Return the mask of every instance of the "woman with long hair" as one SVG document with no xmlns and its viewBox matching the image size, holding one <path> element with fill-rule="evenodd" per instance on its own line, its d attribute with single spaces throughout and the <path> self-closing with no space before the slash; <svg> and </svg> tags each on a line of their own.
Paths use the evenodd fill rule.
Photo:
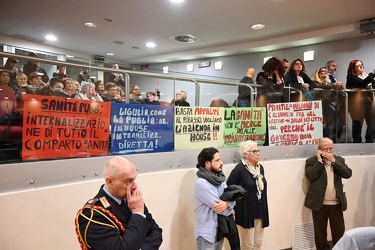
<svg viewBox="0 0 375 250">
<path fill-rule="evenodd" d="M 326 90 L 342 90 L 345 88 L 341 82 L 332 83 L 329 76 L 328 71 L 326 67 L 319 67 L 315 72 L 312 78 L 317 88 L 324 89 L 319 91 L 317 89 L 315 92 L 315 100 L 322 100 L 323 112 L 323 124 L 325 124 L 323 131 L 323 137 L 328 137 L 335 143 L 340 136 L 343 130 L 343 126 L 345 125 L 345 119 L 342 118 L 345 117 L 344 111 L 345 113 L 344 105 L 339 105 L 338 98 L 342 98 L 335 92 Z"/>
<path fill-rule="evenodd" d="M 285 80 L 285 86 L 288 86 L 301 90 L 305 97 L 307 101 L 313 101 L 314 99 L 313 94 L 309 91 L 315 88 L 315 84 L 305 72 L 306 72 L 305 67 L 302 60 L 300 59 L 295 59 L 291 64 Z M 285 94 L 284 96 L 286 100 L 286 101 L 290 101 L 290 91 L 288 91 L 286 96 Z"/>
<path fill-rule="evenodd" d="M 279 59 L 275 57 L 271 57 L 263 64 L 261 73 L 260 71 L 256 78 L 256 83 L 264 86 L 258 89 L 257 104 L 258 107 L 265 107 L 269 103 L 278 103 L 282 102 L 283 90 L 284 84 L 281 79 L 285 71 L 282 63 Z"/>
<path fill-rule="evenodd" d="M 375 112 L 373 92 L 369 91 L 360 91 L 362 90 L 371 89 L 375 88 L 375 69 L 369 74 L 364 71 L 364 65 L 362 61 L 358 60 L 352 60 L 349 64 L 347 72 L 347 80 L 346 87 L 349 89 L 358 89 L 353 92 L 348 93 L 349 97 L 348 109 L 352 120 L 352 132 L 353 142 L 358 143 L 362 143 L 362 137 L 361 137 L 363 122 L 365 119 L 367 126 L 365 138 L 367 143 L 373 143 L 375 136 L 375 126 L 374 122 Z"/>
</svg>

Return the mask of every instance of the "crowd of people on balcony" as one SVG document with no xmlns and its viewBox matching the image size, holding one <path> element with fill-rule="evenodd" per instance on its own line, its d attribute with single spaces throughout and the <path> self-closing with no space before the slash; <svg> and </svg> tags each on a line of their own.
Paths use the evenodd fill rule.
<svg viewBox="0 0 375 250">
<path fill-rule="evenodd" d="M 335 76 L 337 65 L 336 61 L 329 61 L 323 66 L 316 69 L 311 79 L 306 72 L 305 66 L 302 59 L 296 59 L 291 62 L 290 67 L 287 59 L 279 59 L 275 57 L 271 57 L 262 65 L 262 70 L 257 75 L 253 67 L 248 69 L 245 77 L 239 82 L 261 85 L 256 91 L 256 106 L 265 107 L 269 103 L 277 103 L 303 100 L 308 101 L 321 100 L 323 107 L 324 128 L 323 132 L 323 136 L 339 142 L 339 139 L 346 126 L 345 97 L 345 84 L 337 80 Z M 346 89 L 349 101 L 348 107 L 350 116 L 352 120 L 352 128 L 353 142 L 362 142 L 361 133 L 364 120 L 367 125 L 366 134 L 366 142 L 374 142 L 375 136 L 375 115 L 374 92 L 365 90 L 375 89 L 375 69 L 370 73 L 365 73 L 362 61 L 358 60 L 354 60 L 349 63 L 347 72 Z M 233 106 L 245 107 L 249 107 L 251 98 L 250 93 L 250 88 L 245 85 L 238 85 L 239 95 Z M 256 74 L 256 81 L 252 80 Z"/>
<path fill-rule="evenodd" d="M 126 102 L 125 89 L 125 80 L 123 74 L 117 73 L 109 73 L 106 78 L 106 82 L 99 80 L 94 82 L 88 71 L 89 67 L 82 67 L 80 72 L 75 79 L 66 74 L 66 67 L 60 64 L 56 65 L 57 72 L 54 72 L 52 78 L 49 78 L 45 69 L 41 67 L 36 53 L 31 52 L 27 55 L 35 58 L 35 60 L 30 60 L 18 70 L 17 66 L 20 62 L 15 58 L 8 58 L 5 65 L 1 67 L 7 77 L 4 76 L 3 84 L 12 88 L 14 96 L 9 98 L 13 100 L 17 100 L 17 104 L 18 110 L 23 111 L 23 105 L 25 94 L 31 94 L 56 96 L 86 100 L 123 103 Z M 129 96 L 129 103 L 136 104 L 142 104 L 161 105 L 160 100 L 160 91 L 151 91 L 147 92 L 145 97 L 141 97 L 141 91 L 139 85 L 134 85 Z M 190 106 L 186 101 L 187 95 L 185 91 L 179 91 L 176 95 L 176 105 L 185 106 Z M 163 102 L 163 105 L 174 106 L 174 102 Z M 119 69 L 118 64 L 114 63 L 112 69 Z"/>
<path fill-rule="evenodd" d="M 347 126 L 346 121 L 344 83 L 337 80 L 334 75 L 337 67 L 336 61 L 330 61 L 325 65 L 316 69 L 311 79 L 307 73 L 303 60 L 295 59 L 289 64 L 288 60 L 271 57 L 262 65 L 262 71 L 256 74 L 254 67 L 248 69 L 239 86 L 239 95 L 233 106 L 250 107 L 250 89 L 246 84 L 252 83 L 255 76 L 255 83 L 262 86 L 256 89 L 256 106 L 265 107 L 269 103 L 275 103 L 304 100 L 305 101 L 322 100 L 324 123 L 323 136 L 331 138 L 335 143 Z M 141 90 L 138 85 L 134 85 L 128 98 L 124 94 L 125 81 L 124 76 L 118 73 L 110 73 L 106 78 L 106 82 L 99 80 L 94 82 L 88 71 L 88 67 L 83 67 L 75 80 L 65 73 L 66 68 L 62 65 L 57 65 L 57 70 L 50 79 L 45 70 L 41 67 L 36 53 L 30 51 L 28 55 L 36 59 L 29 61 L 18 70 L 17 66 L 20 62 L 15 58 L 9 58 L 1 69 L 1 85 L 10 87 L 15 95 L 9 98 L 17 101 L 18 110 L 23 110 L 23 102 L 25 94 L 32 94 L 58 96 L 87 100 L 123 103 L 128 99 L 129 103 L 141 104 L 181 106 L 191 106 L 187 101 L 187 93 L 182 90 L 177 91 L 176 98 L 169 102 L 160 102 L 160 90 L 148 91 L 143 98 L 141 94 Z M 363 62 L 359 60 L 352 60 L 348 66 L 346 86 L 349 97 L 349 113 L 352 120 L 353 142 L 361 142 L 361 133 L 364 120 L 367 125 L 366 142 L 374 142 L 375 134 L 374 107 L 373 92 L 358 91 L 358 89 L 366 90 L 375 88 L 374 71 L 370 73 L 365 73 Z M 112 69 L 119 69 L 118 64 L 113 64 Z"/>
</svg>

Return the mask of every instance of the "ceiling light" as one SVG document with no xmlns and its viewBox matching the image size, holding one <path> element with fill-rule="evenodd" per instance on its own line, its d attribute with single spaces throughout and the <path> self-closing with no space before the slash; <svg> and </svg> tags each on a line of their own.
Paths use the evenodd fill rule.
<svg viewBox="0 0 375 250">
<path fill-rule="evenodd" d="M 46 35 L 45 38 L 46 40 L 51 41 L 56 41 L 57 40 L 56 36 L 52 35 Z"/>
<path fill-rule="evenodd" d="M 150 48 L 153 48 L 157 45 L 153 42 L 148 42 L 147 41 L 146 46 Z"/>
<path fill-rule="evenodd" d="M 255 24 L 251 26 L 251 28 L 256 30 L 265 28 L 265 25 L 263 24 Z"/>
<path fill-rule="evenodd" d="M 171 2 L 176 3 L 181 3 L 185 1 L 183 0 L 170 0 Z"/>
<path fill-rule="evenodd" d="M 90 22 L 86 22 L 85 24 L 88 28 L 89 27 L 93 28 L 97 26 L 96 24 Z"/>
<path fill-rule="evenodd" d="M 114 56 L 114 53 L 110 52 L 107 52 L 106 55 L 109 56 Z"/>
<path fill-rule="evenodd" d="M 66 55 L 67 58 L 74 58 L 74 56 L 70 55 Z"/>
</svg>

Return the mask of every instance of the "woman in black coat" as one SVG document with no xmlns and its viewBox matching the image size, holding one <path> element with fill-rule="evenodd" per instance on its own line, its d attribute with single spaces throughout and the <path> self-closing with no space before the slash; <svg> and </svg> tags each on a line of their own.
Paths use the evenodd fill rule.
<svg viewBox="0 0 375 250">
<path fill-rule="evenodd" d="M 260 154 L 256 142 L 248 140 L 249 141 L 242 142 L 239 149 L 242 160 L 232 171 L 227 181 L 227 185 L 241 185 L 249 194 L 237 202 L 234 208 L 236 217 L 235 219 L 240 237 L 241 245 L 241 249 L 261 249 L 263 238 L 264 228 L 269 226 L 269 219 L 267 197 L 267 182 L 264 176 L 264 169 L 262 165 L 258 163 Z"/>
<path fill-rule="evenodd" d="M 360 91 L 362 90 L 371 89 L 375 88 L 375 68 L 372 73 L 367 74 L 364 70 L 364 66 L 362 61 L 358 60 L 352 60 L 349 64 L 347 72 L 347 80 L 346 87 L 349 89 L 358 89 L 353 92 L 349 92 L 349 100 L 348 107 L 349 111 L 352 121 L 352 135 L 354 143 L 362 143 L 362 132 L 363 122 L 365 119 L 367 126 L 365 138 L 367 143 L 373 143 L 375 139 L 375 117 L 374 102 L 373 92 L 367 91 Z"/>
<path fill-rule="evenodd" d="M 190 106 L 190 104 L 186 101 L 187 97 L 187 93 L 184 91 L 183 90 L 179 90 L 176 94 L 176 99 L 174 99 L 171 101 L 171 105 L 178 106 Z"/>
<path fill-rule="evenodd" d="M 313 94 L 309 91 L 315 88 L 315 84 L 305 72 L 305 66 L 302 60 L 300 59 L 295 59 L 291 64 L 291 65 L 285 79 L 285 86 L 289 86 L 301 90 L 307 102 L 308 101 L 313 101 L 314 99 Z M 284 101 L 288 102 L 289 100 L 290 102 L 290 90 L 284 92 Z"/>
</svg>

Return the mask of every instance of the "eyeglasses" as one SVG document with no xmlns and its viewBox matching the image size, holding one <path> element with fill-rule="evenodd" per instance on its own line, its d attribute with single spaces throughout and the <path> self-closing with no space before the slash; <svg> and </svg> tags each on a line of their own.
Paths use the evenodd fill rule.
<svg viewBox="0 0 375 250">
<path fill-rule="evenodd" d="M 303 64 L 301 63 L 295 63 L 295 65 L 300 66 Z"/>
<path fill-rule="evenodd" d="M 250 152 L 254 154 L 259 153 L 260 153 L 260 150 L 255 150 L 251 151 L 247 151 L 249 154 Z"/>
<path fill-rule="evenodd" d="M 327 71 L 325 70 L 320 70 L 319 73 L 327 73 Z"/>
<path fill-rule="evenodd" d="M 360 64 L 355 66 L 356 68 L 363 67 L 363 64 Z"/>
</svg>

